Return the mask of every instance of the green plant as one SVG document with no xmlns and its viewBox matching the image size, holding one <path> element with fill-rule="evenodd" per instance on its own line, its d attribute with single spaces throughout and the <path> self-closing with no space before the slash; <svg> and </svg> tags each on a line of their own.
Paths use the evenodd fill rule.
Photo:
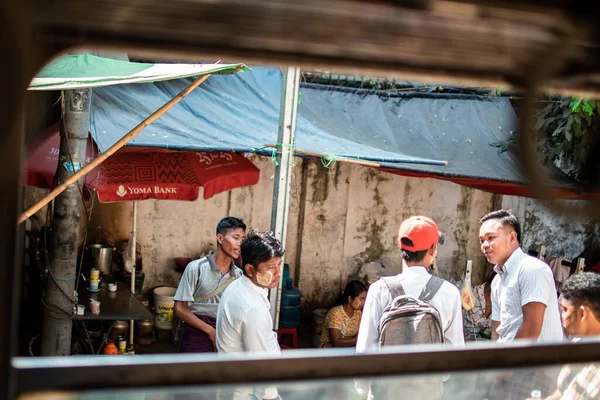
<svg viewBox="0 0 600 400">
<path fill-rule="evenodd" d="M 577 176 L 588 157 L 594 143 L 598 138 L 598 132 L 600 117 L 600 110 L 596 101 L 577 98 L 559 98 L 547 103 L 538 113 L 535 128 L 543 134 L 537 149 L 542 152 L 546 164 L 556 161 L 560 159 L 568 164 L 573 174 Z"/>
<path fill-rule="evenodd" d="M 595 142 L 600 140 L 600 104 L 596 101 L 579 98 L 553 97 L 547 100 L 544 105 L 537 113 L 537 122 L 535 126 L 541 137 L 538 145 L 538 149 L 544 157 L 545 166 L 560 160 L 566 165 L 569 173 L 577 177 L 589 156 Z M 514 135 L 505 140 L 489 144 L 497 148 L 500 153 L 508 151 L 515 145 L 516 139 Z"/>
</svg>

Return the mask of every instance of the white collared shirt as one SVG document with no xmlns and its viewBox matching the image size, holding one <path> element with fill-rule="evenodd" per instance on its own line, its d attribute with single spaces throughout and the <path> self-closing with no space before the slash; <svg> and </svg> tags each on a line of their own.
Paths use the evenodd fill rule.
<svg viewBox="0 0 600 400">
<path fill-rule="evenodd" d="M 219 353 L 235 353 L 239 352 L 271 354 L 280 355 L 280 348 L 276 334 L 273 330 L 273 324 L 270 312 L 270 303 L 267 296 L 269 290 L 256 286 L 247 276 L 243 276 L 236 280 L 225 290 L 218 307 L 216 327 L 216 346 Z M 271 399 L 279 397 L 276 387 L 254 386 L 256 387 L 237 387 L 233 399 L 246 399 L 252 396 L 261 399 Z"/>
<path fill-rule="evenodd" d="M 357 353 L 379 351 L 379 324 L 384 308 L 390 304 L 393 300 L 392 296 L 384 281 L 380 279 L 369 287 L 358 335 L 356 349 Z M 445 342 L 454 345 L 464 345 L 462 309 L 459 290 L 446 280 L 429 303 L 440 313 Z M 418 298 L 431 276 L 425 267 L 417 266 L 404 266 L 404 270 L 398 276 L 406 294 Z"/>
<path fill-rule="evenodd" d="M 267 290 L 256 285 L 245 276 L 231 283 L 225 291 L 219 305 L 217 313 L 216 336 L 216 345 L 219 352 L 229 353 L 236 352 L 246 352 L 280 354 L 280 349 L 276 334 L 273 330 L 273 324 L 271 315 L 269 311 L 270 307 Z"/>
<path fill-rule="evenodd" d="M 537 340 L 541 342 L 562 341 L 563 335 L 553 274 L 549 266 L 542 261 L 526 254 L 519 247 L 509 258 L 502 268 L 497 265 L 493 268 L 498 274 L 494 279 L 491 286 L 492 310 L 491 320 L 501 322 L 497 329 L 498 337 L 498 342 L 506 342 L 514 340 L 517 333 L 523 322 L 523 316 L 522 307 L 527 304 L 533 302 L 543 303 L 546 307 L 541 333 Z"/>
</svg>

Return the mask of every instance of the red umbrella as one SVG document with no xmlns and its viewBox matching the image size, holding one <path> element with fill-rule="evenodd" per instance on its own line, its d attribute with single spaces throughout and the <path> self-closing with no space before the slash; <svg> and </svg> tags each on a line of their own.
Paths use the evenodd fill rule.
<svg viewBox="0 0 600 400">
<path fill-rule="evenodd" d="M 109 158 L 85 177 L 88 188 L 97 188 L 99 200 L 103 202 L 125 201 L 149 199 L 197 200 L 200 186 L 204 187 L 204 198 L 208 199 L 216 194 L 236 188 L 257 184 L 260 170 L 249 160 L 235 153 L 224 152 L 214 153 L 191 152 L 139 147 L 125 147 Z M 25 166 L 23 182 L 27 185 L 45 188 L 53 188 L 55 175 L 57 168 L 60 143 L 60 120 L 40 134 L 44 141 L 31 151 Z M 91 138 L 87 148 L 86 165 L 97 152 L 96 147 Z"/>
<path fill-rule="evenodd" d="M 23 172 L 23 183 L 28 186 L 33 186 L 43 188 L 51 189 L 55 187 L 54 181 L 56 170 L 57 172 L 60 144 L 60 121 L 52 125 L 38 135 L 43 138 L 42 142 L 28 148 L 28 158 L 25 164 Z M 85 164 L 89 163 L 95 154 L 97 154 L 97 149 L 90 136 L 87 148 Z M 97 169 L 95 169 L 90 173 L 86 175 L 86 183 L 88 183 L 96 177 Z"/>
<path fill-rule="evenodd" d="M 134 148 L 130 147 L 119 151 L 101 164 L 99 178 L 96 185 L 100 201 L 107 202 L 155 199 L 188 200 L 197 200 L 200 186 L 204 187 L 204 198 L 208 199 L 214 195 L 231 189 L 257 184 L 260 170 L 249 160 L 235 153 L 210 153 L 158 150 L 150 148 Z"/>
</svg>

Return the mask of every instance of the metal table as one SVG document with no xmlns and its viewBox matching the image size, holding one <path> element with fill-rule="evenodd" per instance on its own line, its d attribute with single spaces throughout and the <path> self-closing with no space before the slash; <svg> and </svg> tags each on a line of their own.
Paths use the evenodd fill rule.
<svg viewBox="0 0 600 400">
<path fill-rule="evenodd" d="M 78 291 L 79 300 L 77 304 L 85 305 L 85 311 L 83 315 L 74 315 L 74 319 L 83 320 L 146 320 L 153 319 L 152 313 L 145 307 L 141 303 L 131 292 L 127 286 L 121 282 L 117 282 L 117 292 L 110 292 L 106 283 L 103 284 L 99 292 L 92 292 L 88 291 L 87 287 L 80 287 Z M 100 301 L 100 313 L 97 315 L 91 313 L 89 305 L 91 297 Z"/>
<path fill-rule="evenodd" d="M 89 336 L 85 322 L 92 320 L 146 320 L 153 319 L 152 313 L 145 307 L 141 303 L 133 294 L 129 289 L 127 285 L 121 282 L 117 282 L 117 292 L 110 292 L 106 283 L 102 285 L 99 292 L 91 292 L 85 287 L 80 287 L 78 291 L 78 304 L 85 305 L 85 310 L 83 315 L 74 315 L 74 319 L 81 325 L 84 331 L 87 342 L 90 347 L 92 354 L 97 354 L 105 343 L 106 334 L 99 348 L 95 349 Z M 91 312 L 89 305 L 91 297 L 100 302 L 100 312 L 97 316 Z"/>
</svg>

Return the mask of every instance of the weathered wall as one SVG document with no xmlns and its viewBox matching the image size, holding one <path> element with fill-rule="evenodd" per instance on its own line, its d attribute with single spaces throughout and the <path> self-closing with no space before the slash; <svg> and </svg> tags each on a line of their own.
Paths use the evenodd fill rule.
<svg viewBox="0 0 600 400">
<path fill-rule="evenodd" d="M 319 160 L 297 160 L 293 172 L 292 191 L 288 229 L 286 263 L 290 264 L 290 272 L 303 292 L 306 310 L 329 305 L 347 283 L 348 277 L 356 275 L 363 264 L 379 260 L 388 265 L 399 265 L 402 256 L 397 248 L 397 231 L 401 220 L 413 214 L 424 214 L 434 218 L 446 236 L 446 244 L 440 247 L 438 266 L 442 276 L 453 281 L 461 280 L 466 259 L 473 259 L 476 265 L 475 282 L 481 279 L 486 263 L 479 251 L 478 238 L 478 218 L 492 208 L 492 195 L 444 181 L 403 177 L 355 165 L 339 163 L 328 169 L 324 168 Z M 138 241 L 142 244 L 146 290 L 159 285 L 176 285 L 180 276 L 174 269 L 174 257 L 183 256 L 196 257 L 214 247 L 216 223 L 224 216 L 233 215 L 244 219 L 249 227 L 268 229 L 270 222 L 274 167 L 268 158 L 254 158 L 254 162 L 262 170 L 258 185 L 220 194 L 209 200 L 200 199 L 194 202 L 160 201 L 151 200 L 138 202 Z M 97 204 L 94 208 L 93 226 L 99 225 L 111 231 L 117 239 L 127 238 L 131 225 L 131 203 Z"/>
<path fill-rule="evenodd" d="M 587 218 L 581 218 L 567 217 L 549 209 L 537 200 L 512 196 L 503 196 L 503 208 L 511 209 L 517 214 L 522 225 L 522 246 L 525 250 L 542 245 L 546 246 L 547 252 L 547 257 L 555 257 L 560 256 L 571 259 L 579 255 L 584 248 L 584 243 L 589 236 L 594 234 L 598 237 L 600 233 L 600 221 Z M 564 201 L 565 206 L 576 207 L 581 203 L 577 201 Z"/>
<path fill-rule="evenodd" d="M 438 268 L 442 277 L 454 281 L 461 280 L 466 259 L 474 259 L 477 271 L 475 281 L 481 280 L 486 264 L 478 245 L 478 218 L 491 209 L 492 195 L 444 181 L 404 177 L 350 164 L 339 164 L 328 171 L 317 161 L 307 161 L 306 206 L 302 236 L 302 252 L 300 256 L 300 285 L 307 308 L 328 306 L 343 289 L 350 276 L 355 276 L 363 264 L 373 261 L 380 261 L 387 265 L 400 265 L 401 254 L 397 247 L 397 231 L 402 220 L 413 214 L 424 214 L 435 220 L 446 237 L 446 243 L 438 249 Z"/>
</svg>

